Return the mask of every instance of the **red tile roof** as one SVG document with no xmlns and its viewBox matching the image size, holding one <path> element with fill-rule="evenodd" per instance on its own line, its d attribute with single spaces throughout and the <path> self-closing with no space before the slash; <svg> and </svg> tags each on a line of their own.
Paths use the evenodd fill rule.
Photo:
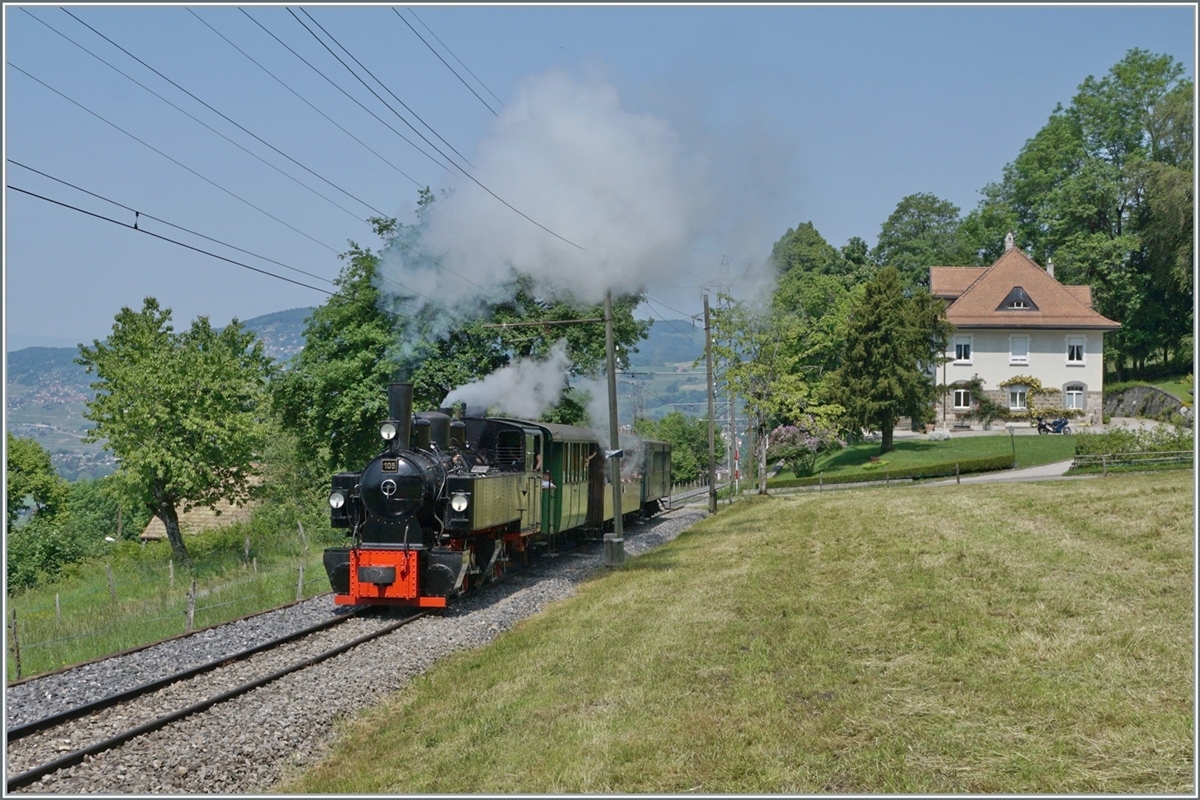
<svg viewBox="0 0 1200 800">
<path fill-rule="evenodd" d="M 930 276 L 931 294 L 951 300 L 947 310 L 947 319 L 957 327 L 972 328 L 984 327 L 1061 328 L 1116 330 L 1121 325 L 1104 317 L 1092 309 L 1090 286 L 1063 286 L 1016 247 L 1004 253 L 991 267 L 932 267 Z M 1037 309 L 1010 310 L 999 308 L 1016 287 L 1022 288 Z"/>
</svg>

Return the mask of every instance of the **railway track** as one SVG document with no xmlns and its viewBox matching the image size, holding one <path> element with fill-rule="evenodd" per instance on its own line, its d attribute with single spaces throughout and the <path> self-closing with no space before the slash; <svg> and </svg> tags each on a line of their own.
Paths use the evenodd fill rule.
<svg viewBox="0 0 1200 800">
<path fill-rule="evenodd" d="M 25 787 L 58 770 L 81 763 L 98 754 L 265 685 L 284 676 L 330 659 L 362 644 L 388 634 L 426 614 L 419 611 L 399 620 L 354 614 L 341 616 L 264 644 L 94 702 L 86 704 L 7 730 L 7 791 Z"/>
</svg>

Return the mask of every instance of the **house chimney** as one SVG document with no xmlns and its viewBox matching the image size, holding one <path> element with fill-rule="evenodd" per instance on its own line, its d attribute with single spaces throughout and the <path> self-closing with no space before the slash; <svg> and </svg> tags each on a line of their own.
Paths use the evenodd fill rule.
<svg viewBox="0 0 1200 800">
<path fill-rule="evenodd" d="M 1046 267 L 1046 271 L 1049 276 L 1053 278 L 1054 276 L 1054 265 L 1051 257 L 1047 262 Z"/>
<path fill-rule="evenodd" d="M 1005 238 L 1005 252 L 1011 251 L 1015 245 L 1014 236 L 1012 231 L 1009 231 Z"/>
</svg>

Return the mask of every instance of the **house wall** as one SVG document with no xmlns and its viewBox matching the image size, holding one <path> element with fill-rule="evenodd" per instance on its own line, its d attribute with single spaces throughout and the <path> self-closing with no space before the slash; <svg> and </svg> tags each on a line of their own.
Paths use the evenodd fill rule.
<svg viewBox="0 0 1200 800">
<path fill-rule="evenodd" d="M 937 379 L 951 385 L 968 381 L 977 374 L 982 380 L 984 389 L 991 398 L 1008 406 L 1007 389 L 999 384 L 1018 375 L 1037 378 L 1046 390 L 1055 390 L 1054 394 L 1037 396 L 1035 403 L 1062 407 L 1066 404 L 1063 392 L 1068 384 L 1082 384 L 1084 388 L 1084 419 L 1100 422 L 1103 399 L 1103 332 L 1095 330 L 1042 329 L 975 329 L 960 328 L 952 335 L 946 355 L 951 359 Z M 1025 363 L 1014 359 L 1013 336 L 1028 336 L 1028 352 Z M 1083 342 L 1083 363 L 1068 363 L 1068 341 Z M 972 347 L 970 361 L 955 361 L 956 345 L 966 338 Z M 955 414 L 951 401 L 945 404 L 947 416 Z M 942 407 L 939 403 L 938 416 L 942 416 Z"/>
</svg>

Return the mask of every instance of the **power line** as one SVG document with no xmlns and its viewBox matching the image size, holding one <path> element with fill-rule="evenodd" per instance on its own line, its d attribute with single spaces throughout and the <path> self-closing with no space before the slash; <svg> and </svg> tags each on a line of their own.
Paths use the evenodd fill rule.
<svg viewBox="0 0 1200 800">
<path fill-rule="evenodd" d="M 229 117 L 161 73 L 64 8 L 63 11 L 139 63 L 204 106 L 275 152 L 329 185 L 373 211 L 380 216 L 388 216 L 380 210 L 329 180 L 269 143 Z"/>
<path fill-rule="evenodd" d="M 230 40 L 190 8 L 185 9 L 218 36 L 281 85 L 340 130 L 401 175 L 407 179 L 419 188 L 423 188 L 421 184 L 358 138 L 339 123 L 321 110 Z"/>
<path fill-rule="evenodd" d="M 344 61 L 298 17 L 288 9 L 293 16 L 333 57 L 398 118 L 428 145 L 454 165 L 454 161 L 444 154 L 415 127 L 379 95 Z M 364 66 L 358 59 L 322 26 L 302 7 L 301 12 L 360 67 L 365 72 L 423 125 L 457 155 L 469 164 L 465 158 L 418 115 L 402 101 Z"/>
<path fill-rule="evenodd" d="M 281 262 L 200 233 L 136 209 L 26 165 L 9 157 L 8 162 L 51 180 L 134 213 L 135 217 L 134 228 L 140 230 L 138 226 L 138 217 L 145 217 L 160 223 L 232 249 L 277 265 L 289 270 L 330 283 L 333 281 L 319 275 L 295 268 Z"/>
<path fill-rule="evenodd" d="M 363 222 L 360 217 L 334 201 L 299 180 L 214 128 L 137 80 L 43 20 L 33 15 L 26 9 L 21 8 L 22 11 L 46 27 L 94 58 L 191 119 L 245 152 L 246 153 L 287 178 L 338 208 L 357 220 Z"/>
<path fill-rule="evenodd" d="M 480 101 L 494 116 L 498 116 L 497 112 L 492 109 L 479 95 L 441 56 L 416 30 L 399 12 L 395 7 L 391 8 L 394 12 L 413 32 L 427 47 L 460 81 L 473 95 L 477 97 Z M 411 9 L 408 9 L 410 13 L 412 13 Z M 413 13 L 414 18 L 417 16 Z M 428 30 L 428 26 L 424 27 Z M 442 47 L 445 47 L 444 42 Z M 447 49 L 449 53 L 448 47 Z M 453 53 L 451 53 L 452 57 Z"/>
<path fill-rule="evenodd" d="M 271 277 L 332 296 L 334 292 L 310 285 L 261 269 L 152 232 L 124 222 L 28 191 L 12 185 L 8 183 L 7 188 L 80 213 L 174 244 Z"/>
<path fill-rule="evenodd" d="M 505 106 L 502 100 L 484 84 L 482 80 L 477 77 L 433 31 L 415 13 L 410 6 L 405 8 L 451 55 L 465 70 L 475 78 L 501 106 Z"/>
<path fill-rule="evenodd" d="M 435 164 L 445 170 L 450 171 L 448 167 L 426 152 L 418 145 L 392 126 L 317 68 L 283 41 L 260 22 L 243 9 L 239 9 L 244 15 L 307 66 L 327 81 L 332 86 L 373 117 L 379 122 Z"/>
<path fill-rule="evenodd" d="M 689 319 L 693 319 L 699 315 L 689 314 L 652 298 L 647 295 L 642 296 L 648 301 L 649 301 L 680 314 Z"/>
<path fill-rule="evenodd" d="M 207 183 L 299 234 L 336 254 L 337 250 L 275 216 L 215 182 L 120 127 L 78 102 L 17 66 L 10 62 L 5 62 L 11 67 L 83 110 L 180 167 L 186 170 Z"/>
<path fill-rule="evenodd" d="M 474 183 L 495 199 L 523 218 L 546 232 L 581 251 L 586 252 L 585 248 L 569 240 L 548 228 L 514 207 L 483 184 L 444 153 L 418 131 L 411 124 L 404 120 L 406 124 L 432 148 L 448 162 L 468 179 Z M 350 70 L 359 81 L 403 121 L 403 117 L 374 92 L 357 74 Z M 329 47 L 306 26 L 304 26 L 323 46 L 349 70 L 348 66 L 337 57 Z M 288 10 L 303 27 L 304 24 L 289 8 Z M 313 20 L 314 24 L 320 25 Z M 312 19 L 310 15 L 304 13 Z"/>
</svg>

